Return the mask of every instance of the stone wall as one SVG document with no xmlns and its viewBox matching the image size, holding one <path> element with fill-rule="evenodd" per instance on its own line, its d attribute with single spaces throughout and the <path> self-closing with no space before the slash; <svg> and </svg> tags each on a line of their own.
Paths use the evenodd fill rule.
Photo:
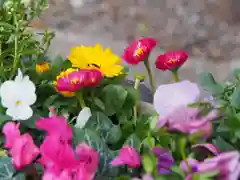
<svg viewBox="0 0 240 180">
<path fill-rule="evenodd" d="M 125 40 L 129 42 L 142 35 L 148 35 L 158 39 L 161 43 L 162 48 L 167 50 L 172 49 L 183 49 L 196 56 L 203 56 L 209 59 L 220 60 L 228 60 L 233 58 L 240 57 L 240 1 L 238 0 L 71 0 L 67 1 L 59 0 L 52 0 L 50 7 L 42 18 L 44 23 L 48 26 L 67 31 L 72 31 L 78 33 L 82 33 L 87 30 L 100 35 L 104 33 L 111 33 L 114 40 Z"/>
</svg>

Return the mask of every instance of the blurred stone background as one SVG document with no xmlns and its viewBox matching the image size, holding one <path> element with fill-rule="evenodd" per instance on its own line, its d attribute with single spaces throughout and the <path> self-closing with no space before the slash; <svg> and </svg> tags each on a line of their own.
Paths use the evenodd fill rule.
<svg viewBox="0 0 240 180">
<path fill-rule="evenodd" d="M 106 47 L 111 47 L 113 51 L 121 55 L 124 47 L 136 38 L 140 36 L 151 36 L 159 40 L 159 47 L 154 50 L 152 60 L 160 53 L 159 48 L 164 50 L 183 49 L 187 51 L 191 56 L 189 62 L 182 68 L 181 73 L 182 78 L 188 78 L 195 81 L 198 79 L 198 74 L 203 71 L 210 71 L 221 80 L 225 79 L 230 70 L 235 67 L 240 65 L 240 0 L 50 0 L 50 5 L 41 18 L 35 22 L 35 26 L 39 28 L 47 27 L 56 31 L 56 37 L 51 47 L 51 53 L 58 54 L 67 55 L 71 47 L 81 44 L 92 45 L 96 43 L 100 43 Z M 154 73 L 158 83 L 165 82 L 169 82 L 171 78 L 168 73 L 159 72 L 155 68 Z M 141 66 L 134 68 L 138 73 L 143 71 Z"/>
</svg>

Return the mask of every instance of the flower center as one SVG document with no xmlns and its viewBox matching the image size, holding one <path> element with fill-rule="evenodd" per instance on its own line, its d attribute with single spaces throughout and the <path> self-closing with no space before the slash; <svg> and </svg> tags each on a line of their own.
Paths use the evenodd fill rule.
<svg viewBox="0 0 240 180">
<path fill-rule="evenodd" d="M 99 65 L 97 64 L 91 63 L 93 64 L 88 64 L 88 67 L 94 67 L 100 69 L 101 67 L 100 63 Z"/>
<path fill-rule="evenodd" d="M 135 52 L 135 56 L 139 56 L 143 54 L 144 52 L 143 48 L 138 48 Z"/>
<path fill-rule="evenodd" d="M 79 83 L 79 79 L 77 78 L 75 78 L 71 80 L 71 84 L 78 84 Z"/>
<path fill-rule="evenodd" d="M 176 63 L 178 61 L 175 59 L 170 59 L 166 62 L 171 63 Z"/>
<path fill-rule="evenodd" d="M 21 103 L 22 102 L 18 100 L 17 102 L 16 100 L 16 105 L 20 105 Z"/>
</svg>

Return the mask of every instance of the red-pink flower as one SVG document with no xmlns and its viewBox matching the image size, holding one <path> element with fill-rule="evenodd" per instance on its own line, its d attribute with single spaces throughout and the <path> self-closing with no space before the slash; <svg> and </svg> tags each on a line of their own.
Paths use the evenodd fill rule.
<svg viewBox="0 0 240 180">
<path fill-rule="evenodd" d="M 55 114 L 52 116 L 47 118 L 43 118 L 39 119 L 36 123 L 36 127 L 39 129 L 43 130 L 47 132 L 48 136 L 52 136 L 52 135 L 61 137 L 62 140 L 66 141 L 71 142 L 72 138 L 72 130 L 70 126 L 69 126 L 67 122 L 63 117 L 57 116 Z"/>
<path fill-rule="evenodd" d="M 13 164 L 16 169 L 21 169 L 26 166 L 30 164 L 35 159 L 36 159 L 39 154 L 39 150 L 37 146 L 35 145 L 31 136 L 27 133 L 16 139 L 14 143 L 9 152 L 10 156 L 11 154 Z"/>
<path fill-rule="evenodd" d="M 182 66 L 184 63 L 188 58 L 188 54 L 184 51 L 180 50 L 175 50 L 177 51 L 170 51 L 163 54 L 159 56 L 158 57 L 155 64 L 157 69 L 164 70 L 162 71 L 169 70 L 175 70 Z"/>
<path fill-rule="evenodd" d="M 42 180 L 72 180 L 72 178 L 71 174 L 67 171 L 63 171 L 58 174 L 57 174 L 53 171 L 49 170 L 45 170 L 43 175 Z"/>
<path fill-rule="evenodd" d="M 126 165 L 130 168 L 139 168 L 141 166 L 141 162 L 140 157 L 139 155 L 133 147 L 128 146 L 124 145 L 126 146 L 123 146 L 120 152 L 119 156 L 116 157 L 111 163 L 113 166 Z"/>
<path fill-rule="evenodd" d="M 102 79 L 102 75 L 100 71 L 96 69 L 74 69 L 70 68 L 60 74 L 57 78 L 56 82 L 54 83 L 57 91 L 58 92 L 65 96 L 70 97 L 75 96 L 75 92 L 82 88 L 86 87 L 90 87 L 98 85 L 101 81 Z"/>
<path fill-rule="evenodd" d="M 5 148 L 11 148 L 13 145 L 16 139 L 20 137 L 19 124 L 17 124 L 13 122 L 9 122 L 5 124 L 2 130 L 2 131 L 5 136 Z"/>
<path fill-rule="evenodd" d="M 77 146 L 75 151 L 78 156 L 78 162 L 79 162 L 78 166 L 74 171 L 74 180 L 79 180 L 81 179 L 86 180 L 90 180 L 94 179 L 95 174 L 98 167 L 99 159 L 98 154 L 95 150 L 84 143 L 82 143 Z"/>
<path fill-rule="evenodd" d="M 140 63 L 141 62 L 146 60 L 154 47 L 156 46 L 157 42 L 157 41 L 153 39 L 148 37 L 149 38 L 145 38 L 139 39 L 134 42 L 124 50 L 123 57 L 124 60 L 129 64 L 135 65 Z"/>
</svg>

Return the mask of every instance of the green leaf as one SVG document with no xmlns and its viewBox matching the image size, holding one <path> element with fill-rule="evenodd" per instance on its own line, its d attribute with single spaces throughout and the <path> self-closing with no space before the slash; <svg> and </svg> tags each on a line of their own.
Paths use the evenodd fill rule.
<svg viewBox="0 0 240 180">
<path fill-rule="evenodd" d="M 136 103 L 140 100 L 140 95 L 139 91 L 133 88 L 128 87 L 126 88 L 127 94 L 127 96 L 123 105 L 123 109 L 125 110 L 129 110 L 129 109 L 131 110 Z"/>
<path fill-rule="evenodd" d="M 173 172 L 179 175 L 183 178 L 185 177 L 185 174 L 183 170 L 178 166 L 173 166 L 171 169 Z"/>
<path fill-rule="evenodd" d="M 0 125 L 7 121 L 12 120 L 12 117 L 9 116 L 4 114 L 0 113 Z"/>
<path fill-rule="evenodd" d="M 97 133 L 92 130 L 88 129 L 85 129 L 73 128 L 73 134 L 74 132 L 73 141 L 74 145 L 77 145 L 81 143 L 85 142 L 90 146 L 96 149 L 96 150 L 99 154 L 99 165 L 98 174 L 102 174 L 101 175 L 105 174 L 109 176 L 115 176 L 117 175 L 119 171 L 117 167 L 114 167 L 110 165 L 110 163 L 114 157 L 118 155 L 118 152 L 113 151 L 109 150 L 109 149 L 102 139 L 101 139 Z"/>
<path fill-rule="evenodd" d="M 232 70 L 232 75 L 235 79 L 240 80 L 240 68 L 236 68 Z"/>
<path fill-rule="evenodd" d="M 25 178 L 23 174 L 21 172 L 20 174 L 18 173 L 15 177 L 11 177 L 15 174 L 16 171 L 11 162 L 11 158 L 10 158 L 6 156 L 1 156 L 0 159 L 0 179 L 3 180 L 24 180 Z"/>
<path fill-rule="evenodd" d="M 218 136 L 217 138 L 213 140 L 213 144 L 217 147 L 218 147 L 219 150 L 222 151 L 222 152 L 235 150 L 235 146 L 234 148 L 230 143 L 227 142 L 222 138 Z"/>
<path fill-rule="evenodd" d="M 23 121 L 20 122 L 26 126 L 26 127 L 34 129 L 35 128 L 36 128 L 35 124 L 37 120 L 39 120 L 41 117 L 42 116 L 36 113 L 34 113 L 32 117 L 27 120 Z"/>
<path fill-rule="evenodd" d="M 212 171 L 214 172 L 203 173 L 199 174 L 199 180 L 209 180 L 216 176 L 217 174 L 218 176 L 219 171 Z"/>
<path fill-rule="evenodd" d="M 16 27 L 8 23 L 4 22 L 0 22 L 0 27 L 2 27 L 10 30 L 14 30 L 15 28 Z"/>
<path fill-rule="evenodd" d="M 92 115 L 85 126 L 85 128 L 86 128 L 94 130 L 100 134 L 101 138 L 103 138 L 107 143 L 112 144 L 116 143 L 121 138 L 122 134 L 121 128 L 117 125 L 114 125 L 110 119 L 104 114 L 101 112 L 93 112 Z"/>
<path fill-rule="evenodd" d="M 231 100 L 231 105 L 236 108 L 239 109 L 240 109 L 240 86 L 237 86 L 232 95 Z"/>
<path fill-rule="evenodd" d="M 94 102 L 97 107 L 104 111 L 105 110 L 105 106 L 103 102 L 98 98 L 94 98 Z"/>
<path fill-rule="evenodd" d="M 200 74 L 200 84 L 203 88 L 205 90 L 213 94 L 213 95 L 217 95 L 222 93 L 224 92 L 224 88 L 218 83 L 215 80 L 212 74 L 210 73 L 204 72 Z"/>
<path fill-rule="evenodd" d="M 128 92 L 120 85 L 114 85 L 110 84 L 110 85 L 105 86 L 103 90 L 103 94 L 102 95 L 103 99 L 102 99 L 105 105 L 105 113 L 109 116 L 111 116 L 115 114 L 116 112 L 121 111 L 128 94 Z"/>
<path fill-rule="evenodd" d="M 127 145 L 128 145 L 135 148 L 138 152 L 139 151 L 141 146 L 141 142 L 137 135 L 135 134 L 133 134 L 129 136 L 126 140 L 124 144 Z"/>
</svg>

